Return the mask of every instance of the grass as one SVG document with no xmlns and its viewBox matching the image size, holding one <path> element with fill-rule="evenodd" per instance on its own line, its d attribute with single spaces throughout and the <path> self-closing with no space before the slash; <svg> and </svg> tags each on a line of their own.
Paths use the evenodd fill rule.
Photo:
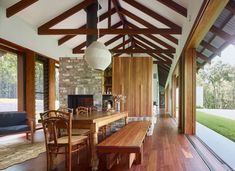
<svg viewBox="0 0 235 171">
<path fill-rule="evenodd" d="M 235 120 L 233 120 L 217 116 L 211 115 L 207 113 L 199 111 L 197 111 L 197 122 L 198 122 L 211 129 L 227 138 L 235 142 Z"/>
</svg>

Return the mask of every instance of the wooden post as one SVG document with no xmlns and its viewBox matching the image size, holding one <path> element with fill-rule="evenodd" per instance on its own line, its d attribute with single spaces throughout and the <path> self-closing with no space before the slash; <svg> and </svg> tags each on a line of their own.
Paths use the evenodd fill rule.
<svg viewBox="0 0 235 171">
<path fill-rule="evenodd" d="M 17 90 L 18 96 L 17 94 L 18 98 L 18 111 L 25 111 L 25 84 L 24 86 L 25 81 L 25 77 L 24 62 L 24 58 L 21 52 L 20 54 L 19 52 L 18 56 L 17 71 L 18 71 L 17 78 L 17 82 L 18 86 Z"/>
<path fill-rule="evenodd" d="M 49 72 L 48 71 L 49 76 L 48 74 L 49 80 L 49 103 L 48 101 L 49 110 L 53 110 L 55 109 L 56 93 L 56 88 L 55 81 L 56 83 L 55 72 L 55 60 L 51 59 L 48 60 Z"/>
<path fill-rule="evenodd" d="M 35 119 L 35 52 L 31 51 L 28 50 L 26 53 L 26 87 L 26 111 L 29 118 Z M 34 129 L 35 127 L 35 121 L 34 123 Z"/>
<path fill-rule="evenodd" d="M 184 60 L 185 61 L 184 66 L 185 71 L 184 72 L 184 79 L 185 87 L 184 85 L 185 90 L 184 94 L 185 98 L 185 133 L 188 134 L 195 134 L 196 118 L 196 50 L 191 48 L 190 48 L 186 50 Z"/>
</svg>

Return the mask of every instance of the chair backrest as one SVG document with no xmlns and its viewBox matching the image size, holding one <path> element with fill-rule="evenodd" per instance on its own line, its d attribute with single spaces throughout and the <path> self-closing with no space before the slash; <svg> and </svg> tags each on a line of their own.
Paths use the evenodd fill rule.
<svg viewBox="0 0 235 171">
<path fill-rule="evenodd" d="M 89 113 L 89 108 L 87 107 L 78 106 L 76 109 L 76 114 L 82 116 L 86 116 L 87 117 Z"/>
<path fill-rule="evenodd" d="M 68 142 L 66 143 L 70 144 L 71 140 L 71 134 L 72 122 L 71 113 L 69 113 L 61 111 L 53 110 L 48 111 L 43 113 L 40 113 L 41 118 L 44 132 L 45 138 L 45 142 L 48 149 L 48 144 L 57 146 L 58 142 L 58 138 L 62 137 L 62 136 L 61 132 L 65 132 L 66 130 L 66 134 L 63 134 L 69 137 L 68 138 Z"/>
<path fill-rule="evenodd" d="M 73 110 L 74 109 L 70 108 L 61 107 L 56 110 L 61 111 L 68 113 L 72 113 L 73 115 Z"/>
</svg>

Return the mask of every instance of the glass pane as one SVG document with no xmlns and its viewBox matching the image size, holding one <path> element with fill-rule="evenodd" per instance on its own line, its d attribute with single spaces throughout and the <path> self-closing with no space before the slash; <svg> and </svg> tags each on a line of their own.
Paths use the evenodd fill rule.
<svg viewBox="0 0 235 171">
<path fill-rule="evenodd" d="M 44 72 L 43 74 L 44 67 L 43 63 L 42 63 L 38 61 L 36 61 L 35 66 L 35 95 L 36 100 L 35 104 L 36 110 L 36 123 L 40 117 L 40 113 L 44 111 Z"/>
<path fill-rule="evenodd" d="M 1 51 L 0 56 L 0 111 L 17 111 L 18 109 L 17 89 L 17 55 L 15 54 L 5 52 Z"/>
<path fill-rule="evenodd" d="M 58 109 L 59 107 L 59 68 L 57 67 L 56 66 L 55 73 L 56 77 L 55 75 L 56 81 L 56 96 L 55 109 Z"/>
</svg>

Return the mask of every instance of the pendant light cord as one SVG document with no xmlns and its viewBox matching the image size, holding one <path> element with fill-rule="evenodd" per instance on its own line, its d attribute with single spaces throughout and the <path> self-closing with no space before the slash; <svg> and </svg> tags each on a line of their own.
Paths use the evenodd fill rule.
<svg viewBox="0 0 235 171">
<path fill-rule="evenodd" d="M 97 25 L 98 33 L 97 37 L 97 41 L 98 41 L 100 36 L 99 23 L 100 18 L 99 17 L 99 0 L 98 1 L 97 14 L 98 15 L 97 18 L 98 18 Z"/>
</svg>

